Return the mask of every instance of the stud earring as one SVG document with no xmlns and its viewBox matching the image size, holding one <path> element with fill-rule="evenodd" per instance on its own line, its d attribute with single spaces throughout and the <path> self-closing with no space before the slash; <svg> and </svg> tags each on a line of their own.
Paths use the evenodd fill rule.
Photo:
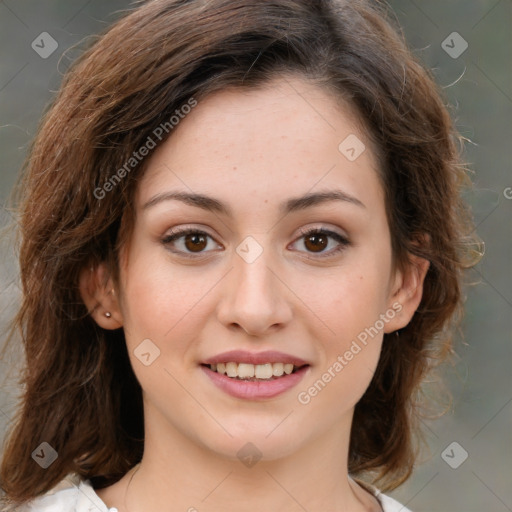
<svg viewBox="0 0 512 512">
<path fill-rule="evenodd" d="M 112 314 L 110 312 L 106 312 L 105 315 L 107 318 L 111 318 Z"/>
</svg>

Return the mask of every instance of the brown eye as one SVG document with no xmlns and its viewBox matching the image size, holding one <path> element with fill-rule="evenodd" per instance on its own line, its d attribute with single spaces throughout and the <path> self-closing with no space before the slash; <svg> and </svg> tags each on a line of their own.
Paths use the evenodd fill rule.
<svg viewBox="0 0 512 512">
<path fill-rule="evenodd" d="M 313 252 L 321 252 L 327 247 L 328 243 L 328 237 L 324 234 L 320 234 L 314 233 L 305 237 L 305 246 Z"/>
<path fill-rule="evenodd" d="M 207 244 L 205 235 L 199 234 L 189 234 L 184 237 L 185 245 L 187 249 L 193 252 L 199 252 L 205 248 Z"/>
<path fill-rule="evenodd" d="M 172 252 L 188 257 L 194 257 L 193 254 L 199 255 L 206 254 L 212 251 L 207 251 L 209 239 L 214 240 L 208 233 L 195 229 L 187 228 L 189 229 L 178 230 L 172 231 L 161 240 L 162 244 L 168 248 Z"/>
<path fill-rule="evenodd" d="M 297 241 L 303 240 L 303 244 L 306 250 L 306 254 L 316 254 L 320 258 L 333 256 L 342 251 L 350 244 L 349 240 L 344 236 L 336 232 L 327 229 L 317 228 L 307 230 L 301 230 L 301 237 Z M 334 245 L 330 250 L 326 250 L 331 243 L 331 239 L 335 241 Z"/>
</svg>

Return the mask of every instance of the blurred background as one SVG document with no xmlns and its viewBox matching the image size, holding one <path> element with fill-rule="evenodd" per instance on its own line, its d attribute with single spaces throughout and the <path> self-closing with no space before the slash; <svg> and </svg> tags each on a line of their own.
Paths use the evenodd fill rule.
<svg viewBox="0 0 512 512">
<path fill-rule="evenodd" d="M 512 88 L 512 0 L 391 0 L 389 3 L 411 49 L 431 69 L 446 95 L 459 131 L 466 138 L 465 157 L 473 171 L 474 190 L 466 195 L 474 211 L 478 233 L 485 243 L 486 252 L 482 262 L 467 276 L 475 285 L 467 288 L 466 314 L 457 341 L 457 365 L 442 371 L 454 397 L 452 410 L 440 419 L 423 423 L 428 448 L 412 477 L 391 495 L 414 512 L 453 512 L 512 511 L 512 291 L 512 238 L 511 225 L 512 203 Z M 69 63 L 78 53 L 72 46 L 106 30 L 131 4 L 126 0 L 1 0 L 0 5 L 0 228 L 16 222 L 7 200 L 45 107 L 52 98 Z M 7 323 L 15 313 L 19 298 L 18 275 L 12 237 L 5 235 L 0 239 L 0 346 L 5 342 Z M 22 362 L 22 351 L 18 348 L 0 361 L 0 441 L 13 414 L 19 390 L 16 386 L 17 369 Z M 12 374 L 11 379 L 4 379 L 9 370 Z"/>
</svg>

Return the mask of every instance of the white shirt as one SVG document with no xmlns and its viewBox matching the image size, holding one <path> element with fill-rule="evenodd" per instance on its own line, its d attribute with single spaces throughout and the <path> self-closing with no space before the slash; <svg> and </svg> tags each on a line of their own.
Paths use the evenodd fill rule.
<svg viewBox="0 0 512 512">
<path fill-rule="evenodd" d="M 109 508 L 99 497 L 96 493 L 89 480 L 83 480 L 79 475 L 71 474 L 56 486 L 45 494 L 34 499 L 25 505 L 17 508 L 11 509 L 16 512 L 118 512 L 116 507 Z M 381 493 L 378 489 L 369 487 L 373 490 L 374 495 L 381 505 L 384 512 L 411 512 L 411 511 L 390 497 Z M 9 510 L 3 508 L 3 512 Z"/>
</svg>

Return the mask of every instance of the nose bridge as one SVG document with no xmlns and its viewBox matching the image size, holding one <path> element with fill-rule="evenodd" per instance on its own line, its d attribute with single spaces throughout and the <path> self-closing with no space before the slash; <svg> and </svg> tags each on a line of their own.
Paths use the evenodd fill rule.
<svg viewBox="0 0 512 512">
<path fill-rule="evenodd" d="M 233 269 L 220 312 L 220 319 L 226 324 L 237 324 L 245 330 L 253 334 L 262 333 L 267 329 L 277 324 L 283 324 L 291 318 L 291 310 L 286 293 L 286 289 L 275 275 L 277 268 L 275 255 L 269 247 L 265 247 L 253 237 L 247 237 L 236 249 L 236 254 L 233 254 Z M 268 237 L 264 240 L 268 241 Z"/>
<path fill-rule="evenodd" d="M 256 300 L 262 308 L 266 307 L 275 301 L 276 286 L 275 277 L 270 269 L 274 259 L 271 248 L 268 243 L 269 237 L 264 240 L 265 247 L 253 237 L 247 237 L 237 248 L 234 256 L 235 276 L 235 292 L 241 304 L 250 304 Z"/>
<path fill-rule="evenodd" d="M 261 295 L 267 299 L 272 299 L 275 285 L 272 281 L 276 279 L 270 269 L 271 262 L 270 251 L 266 250 L 261 253 L 254 261 L 248 261 L 238 255 L 234 258 L 235 274 L 235 284 L 237 291 L 234 293 L 239 293 L 244 297 L 255 297 Z"/>
</svg>

